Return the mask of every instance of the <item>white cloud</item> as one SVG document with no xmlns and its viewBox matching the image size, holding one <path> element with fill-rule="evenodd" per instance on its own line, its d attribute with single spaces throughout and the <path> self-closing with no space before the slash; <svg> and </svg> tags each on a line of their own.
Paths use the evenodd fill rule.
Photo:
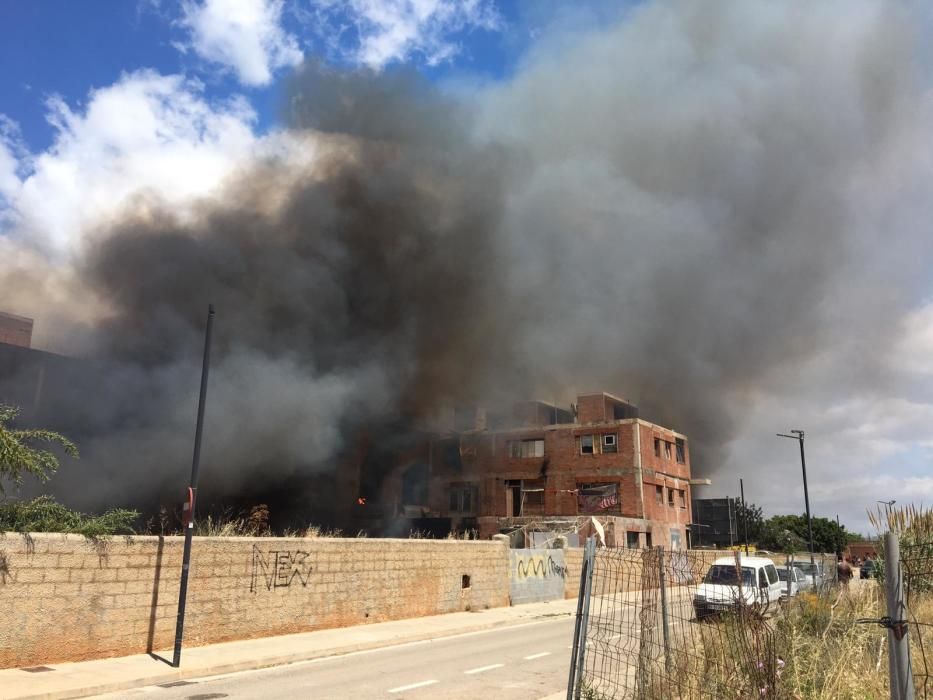
<svg viewBox="0 0 933 700">
<path fill-rule="evenodd" d="M 0 190 L 6 201 L 7 218 L 15 217 L 15 237 L 58 250 L 74 249 L 88 228 L 125 204 L 127 196 L 139 191 L 150 191 L 172 202 L 210 194 L 253 151 L 257 141 L 252 130 L 255 114 L 241 98 L 211 105 L 201 94 L 201 84 L 176 76 L 165 76 L 149 71 L 124 75 L 116 84 L 90 92 L 85 111 L 77 112 L 59 98 L 50 99 L 48 119 L 57 132 L 53 145 L 44 153 L 27 157 L 20 155 L 12 166 L 9 162 L 14 153 L 9 147 L 0 151 Z"/>
<path fill-rule="evenodd" d="M 287 192 L 292 178 L 302 178 L 318 157 L 320 138 L 304 133 L 276 132 L 259 137 L 253 132 L 255 114 L 241 97 L 213 103 L 205 98 L 202 84 L 177 76 L 144 71 L 123 75 L 115 84 L 91 91 L 80 110 L 57 98 L 50 99 L 48 117 L 56 133 L 52 144 L 44 153 L 28 153 L 13 122 L 0 115 L 0 282 L 7 309 L 40 319 L 34 340 L 46 349 L 63 349 L 49 343 L 51 336 L 68 338 L 68 350 L 74 353 L 81 343 L 73 327 L 107 311 L 83 289 L 70 262 L 81 254 L 97 231 L 130 207 L 145 207 L 155 200 L 166 204 L 180 217 L 196 215 L 202 202 L 235 185 L 239 172 L 266 162 L 284 162 L 295 167 L 281 168 L 262 182 L 269 189 L 255 195 L 264 211 L 273 211 L 280 201 L 275 195 Z"/>
<path fill-rule="evenodd" d="M 450 38 L 451 34 L 470 29 L 496 30 L 501 26 L 501 18 L 491 3 L 486 0 L 348 0 L 344 2 L 325 0 L 318 4 L 328 10 L 346 12 L 355 24 L 359 38 L 359 46 L 352 51 L 351 58 L 372 68 L 379 69 L 393 62 L 405 60 L 420 54 L 430 66 L 450 59 L 460 52 L 460 47 Z"/>
<path fill-rule="evenodd" d="M 299 64 L 303 57 L 296 38 L 282 28 L 281 19 L 283 3 L 279 0 L 206 0 L 200 3 L 189 0 L 183 4 L 182 25 L 190 31 L 190 47 L 201 57 L 234 70 L 242 83 L 251 87 L 269 84 L 275 69 Z"/>
</svg>

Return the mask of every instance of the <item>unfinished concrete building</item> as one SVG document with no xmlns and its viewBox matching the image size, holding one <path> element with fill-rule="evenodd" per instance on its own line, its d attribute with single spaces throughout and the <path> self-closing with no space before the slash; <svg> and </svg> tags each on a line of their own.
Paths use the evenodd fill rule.
<svg viewBox="0 0 933 700">
<path fill-rule="evenodd" d="M 483 538 L 502 532 L 546 533 L 554 532 L 587 534 L 598 521 L 607 544 L 634 548 L 660 545 L 676 548 L 688 547 L 691 518 L 691 477 L 688 438 L 668 428 L 640 419 L 635 405 L 606 393 L 581 395 L 568 411 L 542 401 L 519 402 L 504 425 L 490 422 L 484 412 L 476 411 L 474 424 L 469 430 L 434 435 L 411 444 L 382 481 L 377 498 L 381 515 L 387 518 L 400 518 L 431 531 L 476 529 Z"/>
</svg>

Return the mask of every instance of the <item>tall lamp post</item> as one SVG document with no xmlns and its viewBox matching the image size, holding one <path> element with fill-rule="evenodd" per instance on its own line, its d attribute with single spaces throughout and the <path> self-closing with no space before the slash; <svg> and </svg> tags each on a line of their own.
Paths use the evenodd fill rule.
<svg viewBox="0 0 933 700">
<path fill-rule="evenodd" d="M 811 517 L 808 493 L 808 488 L 806 470 L 804 443 L 804 430 L 791 430 L 792 435 L 778 433 L 777 436 L 797 440 L 799 443 L 803 480 L 809 542 L 810 562 L 815 572 L 814 546 Z"/>
</svg>

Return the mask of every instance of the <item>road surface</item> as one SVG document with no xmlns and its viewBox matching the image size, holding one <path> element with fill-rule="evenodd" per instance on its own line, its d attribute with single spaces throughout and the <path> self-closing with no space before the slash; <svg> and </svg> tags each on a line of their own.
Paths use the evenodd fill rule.
<svg viewBox="0 0 933 700">
<path fill-rule="evenodd" d="M 473 700 L 480 698 L 500 700 L 535 700 L 565 689 L 568 677 L 574 619 L 563 615 L 558 619 L 536 622 L 297 663 L 287 666 L 184 681 L 99 696 L 111 700 L 130 697 L 151 700 L 272 700 L 276 698 L 305 698 L 317 700 L 423 699 L 434 698 Z"/>
</svg>

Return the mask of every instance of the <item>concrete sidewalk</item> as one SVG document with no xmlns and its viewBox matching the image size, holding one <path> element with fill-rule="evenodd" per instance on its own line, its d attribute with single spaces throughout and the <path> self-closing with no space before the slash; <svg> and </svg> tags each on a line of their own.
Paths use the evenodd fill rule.
<svg viewBox="0 0 933 700">
<path fill-rule="evenodd" d="M 53 700 L 82 697 L 191 678 L 277 666 L 300 661 L 495 628 L 523 624 L 557 616 L 572 616 L 576 610 L 576 599 L 572 599 L 472 612 L 456 613 L 259 639 L 240 641 L 183 649 L 181 668 L 174 669 L 162 659 L 171 659 L 171 651 L 82 662 L 49 665 L 47 670 L 0 669 L 0 697 L 4 700 Z"/>
</svg>

